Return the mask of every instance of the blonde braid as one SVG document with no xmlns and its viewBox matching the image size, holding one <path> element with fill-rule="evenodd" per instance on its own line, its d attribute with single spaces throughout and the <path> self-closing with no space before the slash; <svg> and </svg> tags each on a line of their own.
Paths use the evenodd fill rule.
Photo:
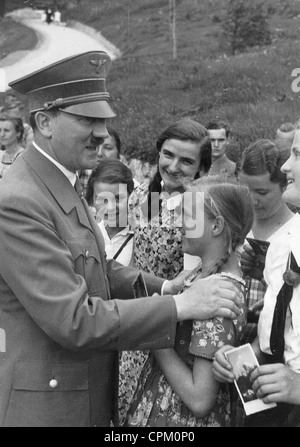
<svg viewBox="0 0 300 447">
<path fill-rule="evenodd" d="M 218 273 L 220 273 L 220 272 L 222 268 L 228 261 L 230 257 L 230 253 L 228 250 L 227 253 L 218 261 L 217 262 L 208 273 L 207 276 Z"/>
</svg>

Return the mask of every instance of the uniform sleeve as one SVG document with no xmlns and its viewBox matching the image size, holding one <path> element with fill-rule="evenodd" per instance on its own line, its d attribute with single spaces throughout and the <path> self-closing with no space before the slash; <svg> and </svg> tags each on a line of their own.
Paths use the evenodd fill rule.
<svg viewBox="0 0 300 447">
<path fill-rule="evenodd" d="M 97 349 L 102 350 L 135 349 L 154 347 L 154 348 L 171 347 L 175 336 L 176 307 L 173 297 L 156 297 L 143 299 L 137 304 L 137 300 L 122 300 L 130 297 L 126 295 L 137 271 L 128 267 L 121 266 L 108 267 L 109 280 L 115 285 L 111 287 L 114 299 L 107 299 L 105 284 L 100 282 L 105 270 L 98 259 L 92 257 L 85 261 L 84 252 L 79 251 L 81 240 L 75 237 L 73 248 L 64 241 L 58 232 L 52 217 L 55 211 L 54 205 L 50 212 L 43 202 L 27 196 L 20 191 L 20 195 L 2 198 L 0 210 L 0 246 L 1 286 L 8 290 L 12 300 L 18 300 L 20 312 L 26 312 L 36 324 L 40 328 L 53 340 L 60 345 L 71 350 Z M 160 289 L 163 280 L 153 279 L 148 282 L 150 291 Z M 90 243 L 94 253 L 94 239 L 90 239 Z M 74 220 L 78 220 L 76 210 L 73 210 Z M 82 228 L 79 223 L 75 228 L 80 232 Z M 60 225 L 57 214 L 56 225 Z"/>
</svg>

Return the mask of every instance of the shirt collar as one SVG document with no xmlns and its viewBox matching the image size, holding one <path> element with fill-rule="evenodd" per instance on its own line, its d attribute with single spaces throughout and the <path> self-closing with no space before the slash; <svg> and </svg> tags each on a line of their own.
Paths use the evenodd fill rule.
<svg viewBox="0 0 300 447">
<path fill-rule="evenodd" d="M 55 165 L 56 165 L 59 170 L 66 176 L 72 185 L 74 187 L 76 180 L 76 174 L 68 170 L 62 165 L 55 160 L 50 156 L 43 150 L 37 145 L 35 141 L 32 142 L 33 146 L 43 155 L 48 159 Z"/>
</svg>

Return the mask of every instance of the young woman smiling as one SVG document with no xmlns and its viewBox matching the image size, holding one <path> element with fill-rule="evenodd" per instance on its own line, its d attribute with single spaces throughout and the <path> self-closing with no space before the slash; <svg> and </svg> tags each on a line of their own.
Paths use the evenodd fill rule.
<svg viewBox="0 0 300 447">
<path fill-rule="evenodd" d="M 181 194 L 184 190 L 184 182 L 199 177 L 201 171 L 208 171 L 211 164 L 211 153 L 207 129 L 199 123 L 190 119 L 181 119 L 167 127 L 158 138 L 156 145 L 158 153 L 158 170 L 150 184 L 142 184 L 136 187 L 129 198 L 129 222 L 134 233 L 133 253 L 135 266 L 141 270 L 170 280 L 177 276 L 183 269 L 182 235 L 179 228 L 175 225 L 174 203 L 170 203 L 169 197 Z M 123 355 L 121 368 L 127 379 L 126 402 L 121 403 L 122 411 L 120 415 L 120 422 L 123 423 L 136 388 L 138 379 L 144 363 L 148 356 L 147 351 L 137 351 L 128 353 L 127 358 Z"/>
</svg>

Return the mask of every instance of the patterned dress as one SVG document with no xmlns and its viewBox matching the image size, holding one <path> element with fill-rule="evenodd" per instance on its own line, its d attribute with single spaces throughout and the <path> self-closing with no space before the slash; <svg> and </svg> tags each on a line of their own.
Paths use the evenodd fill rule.
<svg viewBox="0 0 300 447">
<path fill-rule="evenodd" d="M 131 427 L 230 427 L 230 404 L 229 389 L 226 384 L 221 384 L 219 393 L 214 408 L 208 416 L 198 419 L 194 415 L 173 390 L 158 365 L 154 357 L 150 355 L 143 369 L 135 396 L 128 414 L 125 426 Z M 233 321 L 222 317 L 217 317 L 203 321 L 188 321 L 179 323 L 176 335 L 175 351 L 192 370 L 195 356 L 201 357 L 211 361 L 216 351 L 225 344 L 235 345 L 236 341 L 246 322 L 245 307 L 243 307 L 242 312 L 238 319 Z M 244 281 L 240 278 L 235 277 L 226 273 L 220 273 L 222 277 L 229 278 L 244 293 Z M 196 268 L 187 280 L 184 288 L 188 288 L 195 279 L 201 277 L 201 270 Z"/>
<path fill-rule="evenodd" d="M 174 211 L 169 211 L 164 196 L 162 199 L 161 216 L 156 215 L 148 222 L 146 215 L 148 188 L 147 184 L 140 184 L 131 194 L 129 200 L 129 223 L 134 232 L 134 262 L 136 267 L 141 270 L 169 280 L 177 276 L 183 268 L 182 235 L 178 228 L 174 226 Z M 119 381 L 119 413 L 120 425 L 123 425 L 127 412 L 136 389 L 139 377 L 145 362 L 149 356 L 149 351 L 126 351 L 121 354 Z"/>
<path fill-rule="evenodd" d="M 175 226 L 175 218 L 174 211 L 167 210 L 167 201 L 164 195 L 161 193 L 161 215 L 155 213 L 158 200 L 153 199 L 154 205 L 153 204 L 154 215 L 150 221 L 148 221 L 147 214 L 148 184 L 140 184 L 133 192 L 130 196 L 128 206 L 129 206 L 128 221 L 135 233 L 134 242 L 134 257 L 136 267 L 146 272 L 168 279 L 173 279 L 183 268 L 182 235 L 179 228 Z"/>
</svg>

